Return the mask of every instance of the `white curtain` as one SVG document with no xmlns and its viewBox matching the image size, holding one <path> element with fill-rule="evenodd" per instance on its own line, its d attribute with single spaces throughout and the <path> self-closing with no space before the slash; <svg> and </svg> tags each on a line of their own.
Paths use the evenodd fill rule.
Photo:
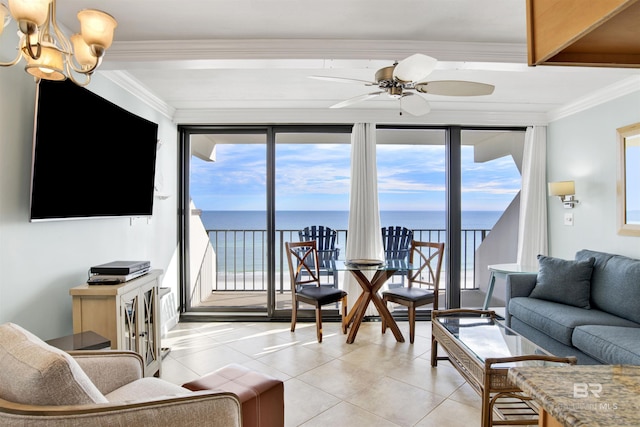
<svg viewBox="0 0 640 427">
<path fill-rule="evenodd" d="M 381 233 L 378 197 L 375 132 L 376 128 L 375 124 L 366 123 L 356 123 L 353 128 L 351 139 L 351 171 L 350 206 L 345 259 L 373 259 L 384 260 L 384 251 Z M 345 289 L 349 294 L 349 310 L 353 305 L 363 290 L 350 273 L 345 275 Z M 374 315 L 378 312 L 371 304 L 365 315 Z"/>
<path fill-rule="evenodd" d="M 547 195 L 546 172 L 546 126 L 533 126 L 526 129 L 522 170 L 522 187 L 520 199 L 520 213 L 518 241 L 517 263 L 526 266 L 538 266 L 537 254 L 548 254 L 547 223 Z"/>
</svg>

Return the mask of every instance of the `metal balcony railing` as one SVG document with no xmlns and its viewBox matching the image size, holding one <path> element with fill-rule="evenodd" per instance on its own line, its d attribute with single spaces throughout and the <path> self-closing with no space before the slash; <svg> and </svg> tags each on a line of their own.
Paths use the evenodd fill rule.
<svg viewBox="0 0 640 427">
<path fill-rule="evenodd" d="M 267 247 L 266 230 L 238 229 L 211 229 L 207 231 L 215 256 L 215 279 L 212 284 L 212 291 L 267 291 L 266 261 Z M 486 229 L 464 229 L 462 233 L 461 289 L 477 289 L 475 278 L 475 252 L 490 230 Z M 290 290 L 287 264 L 284 243 L 288 241 L 298 241 L 298 230 L 276 230 L 276 279 L 277 291 L 282 292 Z M 446 234 L 444 229 L 414 229 L 414 236 L 415 240 L 439 242 L 444 241 Z M 347 230 L 338 230 L 337 244 L 343 256 L 347 235 Z M 444 267 L 442 274 L 447 275 Z"/>
</svg>

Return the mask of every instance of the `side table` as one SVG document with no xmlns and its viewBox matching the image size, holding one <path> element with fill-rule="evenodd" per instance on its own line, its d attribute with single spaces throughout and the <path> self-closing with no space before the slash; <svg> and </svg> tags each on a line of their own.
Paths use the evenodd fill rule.
<svg viewBox="0 0 640 427">
<path fill-rule="evenodd" d="M 45 342 L 64 351 L 81 350 L 97 350 L 110 348 L 111 344 L 110 340 L 92 331 L 87 331 L 75 334 L 49 340 Z"/>
<path fill-rule="evenodd" d="M 489 306 L 492 296 L 495 284 L 496 277 L 505 278 L 507 274 L 529 274 L 538 272 L 538 267 L 534 266 L 525 266 L 514 263 L 510 263 L 506 264 L 497 264 L 489 265 L 488 268 L 490 272 L 488 287 L 482 310 L 487 310 Z"/>
</svg>

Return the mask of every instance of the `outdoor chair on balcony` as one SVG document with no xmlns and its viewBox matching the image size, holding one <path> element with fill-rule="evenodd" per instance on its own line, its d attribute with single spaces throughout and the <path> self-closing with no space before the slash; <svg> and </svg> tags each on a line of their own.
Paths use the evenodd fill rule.
<svg viewBox="0 0 640 427">
<path fill-rule="evenodd" d="M 338 288 L 338 273 L 336 269 L 335 262 L 338 258 L 340 249 L 336 247 L 337 235 L 336 231 L 328 227 L 320 225 L 318 226 L 315 225 L 306 227 L 298 232 L 300 242 L 316 241 L 319 263 L 319 267 L 320 275 L 328 277 L 328 281 L 321 285 Z"/>
<path fill-rule="evenodd" d="M 385 255 L 385 259 L 390 260 L 408 260 L 411 243 L 413 239 L 413 231 L 405 227 L 399 226 L 388 226 L 381 229 L 383 244 Z M 394 282 L 392 277 L 387 286 L 390 288 L 403 287 L 405 282 L 406 270 L 395 274 L 394 276 L 400 276 L 400 283 Z"/>
<path fill-rule="evenodd" d="M 320 281 L 318 253 L 315 240 L 305 242 L 285 242 L 291 282 L 292 304 L 291 332 L 295 331 L 298 307 L 300 302 L 315 306 L 315 312 L 317 335 L 318 342 L 322 342 L 322 318 L 321 307 L 328 304 L 342 302 L 342 331 L 346 334 L 347 327 L 346 322 L 347 298 L 347 292 L 340 289 L 326 286 L 321 286 Z"/>
<path fill-rule="evenodd" d="M 414 343 L 415 333 L 416 307 L 428 304 L 433 304 L 433 310 L 438 310 L 439 284 L 445 244 L 429 242 L 412 241 L 410 247 L 409 261 L 416 269 L 408 271 L 408 287 L 399 287 L 382 292 L 383 300 L 385 304 L 390 302 L 402 305 L 407 307 L 410 330 L 410 343 Z M 382 322 L 382 332 L 386 332 L 386 323 L 383 317 Z"/>
</svg>

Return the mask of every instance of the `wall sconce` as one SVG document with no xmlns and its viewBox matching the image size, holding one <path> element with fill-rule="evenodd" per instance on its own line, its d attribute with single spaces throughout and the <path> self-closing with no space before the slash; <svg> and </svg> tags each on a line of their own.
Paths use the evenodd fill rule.
<svg viewBox="0 0 640 427">
<path fill-rule="evenodd" d="M 578 200 L 574 198 L 575 192 L 575 185 L 574 181 L 561 181 L 557 182 L 552 182 L 548 183 L 549 195 L 554 196 L 558 196 L 562 202 L 565 208 L 574 208 L 576 203 L 578 203 Z"/>
</svg>

